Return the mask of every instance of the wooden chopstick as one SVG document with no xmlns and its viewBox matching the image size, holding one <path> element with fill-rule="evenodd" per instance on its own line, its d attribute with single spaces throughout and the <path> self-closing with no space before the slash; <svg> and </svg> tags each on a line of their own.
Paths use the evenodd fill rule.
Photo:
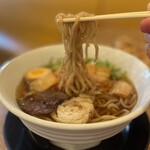
<svg viewBox="0 0 150 150">
<path fill-rule="evenodd" d="M 80 21 L 94 21 L 99 20 L 114 19 L 118 19 L 133 18 L 148 17 L 150 17 L 150 11 L 141 11 L 139 12 L 132 12 L 120 13 L 112 14 L 98 15 L 87 17 L 82 17 L 81 16 Z M 63 21 L 66 22 L 74 22 L 75 20 L 75 18 L 64 18 Z"/>
</svg>

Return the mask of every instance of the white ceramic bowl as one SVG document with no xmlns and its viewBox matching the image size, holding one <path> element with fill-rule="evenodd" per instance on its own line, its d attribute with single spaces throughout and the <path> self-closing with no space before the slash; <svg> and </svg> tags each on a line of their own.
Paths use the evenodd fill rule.
<svg viewBox="0 0 150 150">
<path fill-rule="evenodd" d="M 30 51 L 17 57 L 2 67 L 0 75 L 0 100 L 3 105 L 11 112 L 15 115 L 19 117 L 26 127 L 35 133 L 41 136 L 50 140 L 54 144 L 62 148 L 70 150 L 77 150 L 89 148 L 97 145 L 103 140 L 113 136 L 118 133 L 125 128 L 130 121 L 134 119 L 140 115 L 145 111 L 149 104 L 150 98 L 150 75 L 149 68 L 139 60 L 133 56 L 121 51 L 108 47 L 104 46 L 100 46 L 100 58 L 106 60 L 110 61 L 119 67 L 127 71 L 129 77 L 132 81 L 138 93 L 138 101 L 135 107 L 130 114 L 127 115 L 114 120 L 104 122 L 88 124 L 65 124 L 53 122 L 45 121 L 29 115 L 20 110 L 16 102 L 15 98 L 16 88 L 20 82 L 25 72 L 33 68 L 47 64 L 51 58 L 59 58 L 64 56 L 64 50 L 63 45 L 52 45 L 54 46 L 49 46 Z M 90 56 L 94 57 L 94 51 L 92 46 L 90 49 Z"/>
</svg>

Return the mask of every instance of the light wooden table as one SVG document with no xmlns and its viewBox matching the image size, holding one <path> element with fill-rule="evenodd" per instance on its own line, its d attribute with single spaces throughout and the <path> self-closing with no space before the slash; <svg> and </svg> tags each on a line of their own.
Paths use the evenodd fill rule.
<svg viewBox="0 0 150 150">
<path fill-rule="evenodd" d="M 114 26 L 108 27 L 110 26 L 105 25 L 101 25 L 99 30 L 97 33 L 96 39 L 98 43 L 111 46 L 114 47 L 119 47 L 137 57 L 140 59 L 149 66 L 150 66 L 150 62 L 146 56 L 144 52 L 144 43 L 145 45 L 144 39 L 144 35 L 137 29 L 139 28 L 129 28 L 131 29 L 122 28 Z M 10 32 L 4 31 L 5 34 L 8 35 L 10 42 L 11 40 L 14 41 L 16 43 L 16 47 L 15 48 L 11 47 L 10 49 L 6 49 L 6 50 L 21 53 L 25 51 L 29 51 L 29 50 L 34 48 L 39 47 L 46 45 L 54 44 L 59 43 L 61 42 L 61 38 L 55 37 L 52 35 L 43 34 L 40 36 L 39 34 L 39 38 L 34 39 L 34 37 L 33 35 L 32 37 L 30 32 L 26 32 L 26 33 L 22 35 L 21 33 L 19 34 L 12 33 Z M 3 134 L 3 127 L 5 119 L 7 112 L 7 111 L 0 103 L 0 150 L 4 150 L 7 149 L 4 141 Z M 150 108 L 148 109 L 147 110 L 148 116 L 150 116 Z M 1 45 L 0 43 L 0 47 L 1 49 Z M 49 40 L 52 39 L 54 40 Z"/>
</svg>

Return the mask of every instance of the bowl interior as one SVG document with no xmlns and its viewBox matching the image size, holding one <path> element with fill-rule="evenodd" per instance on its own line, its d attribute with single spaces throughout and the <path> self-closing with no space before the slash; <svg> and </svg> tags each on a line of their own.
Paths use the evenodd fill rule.
<svg viewBox="0 0 150 150">
<path fill-rule="evenodd" d="M 63 45 L 52 45 L 54 46 L 50 46 L 37 49 L 27 52 L 17 57 L 1 68 L 0 79 L 0 100 L 8 110 L 15 114 L 17 116 L 24 119 L 24 120 L 33 119 L 35 122 L 37 118 L 28 115 L 22 112 L 18 106 L 15 99 L 16 89 L 22 78 L 25 72 L 33 68 L 41 66 L 47 64 L 51 58 L 62 58 L 65 54 Z M 138 116 L 145 111 L 145 110 L 149 104 L 150 96 L 150 73 L 148 67 L 135 57 L 128 54 L 119 50 L 114 49 L 106 46 L 100 46 L 100 50 L 99 59 L 106 60 L 110 61 L 111 62 L 118 67 L 121 68 L 127 72 L 128 76 L 133 83 L 138 93 L 138 101 L 136 105 L 132 111 L 133 113 L 128 114 L 128 121 Z M 89 55 L 90 57 L 94 57 L 94 51 L 93 47 L 90 47 L 89 51 Z M 127 117 L 124 118 L 127 119 Z M 122 121 L 123 123 L 123 118 Z"/>
</svg>

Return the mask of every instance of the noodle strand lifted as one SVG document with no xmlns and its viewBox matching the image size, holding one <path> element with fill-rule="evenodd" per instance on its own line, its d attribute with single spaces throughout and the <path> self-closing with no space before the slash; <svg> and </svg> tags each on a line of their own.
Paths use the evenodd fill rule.
<svg viewBox="0 0 150 150">
<path fill-rule="evenodd" d="M 89 92 L 96 84 L 96 82 L 92 76 L 88 73 L 85 62 L 83 50 L 83 44 L 86 44 L 85 52 L 85 56 L 87 60 L 88 54 L 88 48 L 90 43 L 94 44 L 95 50 L 95 61 L 97 60 L 98 56 L 98 45 L 95 43 L 94 38 L 96 31 L 96 23 L 94 22 L 79 22 L 80 17 L 84 17 L 92 15 L 84 12 L 81 12 L 75 16 L 71 15 L 59 14 L 56 17 L 57 20 L 60 20 L 57 23 L 59 29 L 62 34 L 63 42 L 64 42 L 65 50 L 66 55 L 63 64 L 65 73 L 61 80 L 59 84 L 59 89 L 60 89 L 64 91 L 69 95 L 71 96 L 78 95 L 82 92 L 85 93 Z M 76 17 L 76 19 L 75 23 L 63 23 L 63 18 L 67 18 L 68 17 Z"/>
</svg>

